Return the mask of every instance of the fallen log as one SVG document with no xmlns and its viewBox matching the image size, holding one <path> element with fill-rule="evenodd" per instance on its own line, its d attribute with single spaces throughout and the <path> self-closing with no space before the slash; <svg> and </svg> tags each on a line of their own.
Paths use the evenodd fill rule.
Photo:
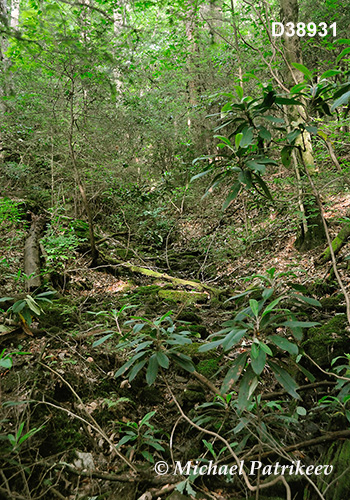
<svg viewBox="0 0 350 500">
<path fill-rule="evenodd" d="M 339 252 L 346 242 L 350 235 L 350 223 L 347 223 L 340 231 L 337 236 L 333 239 L 332 243 L 332 247 L 335 255 Z M 330 247 L 327 247 L 325 251 L 316 259 L 315 264 L 320 265 L 324 264 L 331 259 Z"/>
<path fill-rule="evenodd" d="M 28 277 L 25 284 L 26 291 L 31 291 L 41 286 L 40 263 L 40 247 L 39 238 L 44 226 L 46 216 L 40 215 L 39 216 L 32 214 L 32 222 L 27 239 L 26 238 L 24 253 L 24 274 Z"/>
<path fill-rule="evenodd" d="M 226 291 L 212 287 L 203 283 L 195 281 L 189 280 L 184 279 L 171 276 L 166 273 L 163 273 L 146 268 L 134 265 L 128 262 L 124 262 L 119 260 L 112 259 L 100 251 L 100 257 L 108 264 L 113 267 L 116 266 L 124 268 L 128 270 L 133 273 L 137 273 L 153 278 L 162 280 L 169 281 L 175 285 L 183 286 L 187 286 L 198 291 L 207 292 L 212 296 L 217 297 L 227 292 Z"/>
</svg>

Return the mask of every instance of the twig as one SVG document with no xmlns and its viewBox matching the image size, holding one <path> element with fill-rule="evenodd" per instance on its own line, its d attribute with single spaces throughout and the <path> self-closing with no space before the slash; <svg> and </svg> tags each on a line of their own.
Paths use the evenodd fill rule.
<svg viewBox="0 0 350 500">
<path fill-rule="evenodd" d="M 238 457 L 235 453 L 227 440 L 215 432 L 206 429 L 194 423 L 183 411 L 180 405 L 174 395 L 165 376 L 163 373 L 163 378 L 169 392 L 179 411 L 182 416 L 191 426 L 195 428 L 201 432 L 208 434 L 215 437 L 219 440 L 224 443 L 227 448 L 234 459 L 238 467 L 240 466 L 240 461 Z M 290 487 L 284 477 L 281 475 L 269 481 L 262 483 L 258 486 L 253 486 L 250 482 L 247 474 L 243 468 L 242 474 L 244 481 L 246 485 L 249 490 L 255 492 L 258 488 L 263 489 L 270 487 L 276 484 L 277 482 L 282 481 L 286 489 L 287 500 L 292 500 Z"/>
<path fill-rule="evenodd" d="M 304 354 L 320 371 L 325 374 L 329 376 L 332 376 L 338 379 L 343 380 L 350 382 L 350 378 L 348 377 L 341 376 L 333 372 L 329 372 L 321 368 L 308 354 L 304 352 Z"/>
<path fill-rule="evenodd" d="M 307 448 L 316 445 L 331 441 L 334 441 L 338 439 L 345 438 L 343 439 L 350 438 L 350 430 L 344 430 L 326 434 L 323 436 L 319 436 L 315 438 L 297 443 L 298 444 L 291 445 L 281 449 L 286 453 L 288 453 L 303 448 Z M 270 450 L 272 451 L 267 451 L 261 454 L 261 458 L 265 458 L 278 453 L 274 450 Z M 255 459 L 259 456 L 256 454 L 252 454 L 244 457 L 245 461 L 250 461 Z"/>
<path fill-rule="evenodd" d="M 83 402 L 72 386 L 56 371 L 47 365 L 41 362 L 39 362 L 41 365 L 49 370 L 59 377 L 68 387 L 77 399 L 79 403 L 81 408 L 93 423 L 93 425 L 81 417 L 66 409 L 45 401 L 42 401 L 42 403 L 52 406 L 67 412 L 67 413 L 72 415 L 89 425 L 105 439 L 119 457 L 136 473 L 136 469 L 130 461 L 123 455 L 117 450 L 114 444 L 108 437 L 93 417 L 87 411 Z"/>
<path fill-rule="evenodd" d="M 305 164 L 302 154 L 300 154 L 301 160 L 303 164 L 304 169 L 309 181 L 311 187 L 314 193 L 315 198 L 318 205 L 328 244 L 331 256 L 332 263 L 335 276 L 342 291 L 346 302 L 347 319 L 350 326 L 350 300 L 337 268 L 335 256 L 327 224 L 324 214 L 322 202 L 321 201 L 319 195 L 309 171 Z M 299 145 L 299 151 L 301 148 Z"/>
</svg>

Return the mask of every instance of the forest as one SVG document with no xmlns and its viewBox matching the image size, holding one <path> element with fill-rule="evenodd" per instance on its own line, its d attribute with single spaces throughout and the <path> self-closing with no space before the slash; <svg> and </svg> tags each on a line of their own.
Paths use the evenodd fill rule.
<svg viewBox="0 0 350 500">
<path fill-rule="evenodd" d="M 0 0 L 0 500 L 348 500 L 350 491 L 350 0 Z"/>
</svg>

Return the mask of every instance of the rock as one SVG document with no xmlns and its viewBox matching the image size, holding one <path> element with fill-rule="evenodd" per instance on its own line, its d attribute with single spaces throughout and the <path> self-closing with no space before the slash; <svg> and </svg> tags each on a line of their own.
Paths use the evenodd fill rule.
<svg viewBox="0 0 350 500">
<path fill-rule="evenodd" d="M 95 466 L 92 454 L 84 452 L 76 451 L 77 458 L 73 463 L 76 469 L 82 469 L 88 471 L 93 471 L 95 470 Z"/>
<path fill-rule="evenodd" d="M 175 302 L 180 302 L 186 304 L 204 303 L 208 301 L 209 297 L 207 293 L 202 292 L 198 292 L 178 290 L 173 290 L 163 289 L 158 291 L 158 295 L 159 297 L 167 300 L 171 300 Z"/>
</svg>

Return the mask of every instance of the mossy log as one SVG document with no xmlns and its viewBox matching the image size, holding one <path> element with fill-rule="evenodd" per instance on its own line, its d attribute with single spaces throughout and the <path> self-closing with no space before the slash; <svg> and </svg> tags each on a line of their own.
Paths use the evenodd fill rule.
<svg viewBox="0 0 350 500">
<path fill-rule="evenodd" d="M 27 276 L 31 276 L 26 282 L 26 290 L 29 291 L 36 289 L 41 285 L 40 268 L 40 249 L 39 238 L 44 226 L 45 219 L 43 215 L 37 216 L 33 214 L 32 217 L 32 222 L 27 239 L 26 238 L 24 253 L 24 272 Z"/>
<path fill-rule="evenodd" d="M 141 274 L 147 276 L 151 278 L 163 280 L 172 282 L 174 285 L 183 286 L 187 286 L 200 292 L 208 292 L 211 296 L 218 297 L 225 292 L 224 291 L 207 285 L 200 282 L 193 281 L 175 277 L 171 276 L 166 273 L 163 273 L 129 263 L 113 259 L 100 252 L 100 256 L 109 264 L 113 266 L 123 267 L 133 273 Z"/>
<path fill-rule="evenodd" d="M 335 255 L 337 254 L 346 242 L 350 235 L 350 224 L 346 224 L 340 231 L 337 236 L 333 239 L 332 244 L 333 251 Z M 316 265 L 321 265 L 325 263 L 331 259 L 331 254 L 330 249 L 328 246 L 325 251 L 322 254 L 316 261 Z"/>
</svg>

